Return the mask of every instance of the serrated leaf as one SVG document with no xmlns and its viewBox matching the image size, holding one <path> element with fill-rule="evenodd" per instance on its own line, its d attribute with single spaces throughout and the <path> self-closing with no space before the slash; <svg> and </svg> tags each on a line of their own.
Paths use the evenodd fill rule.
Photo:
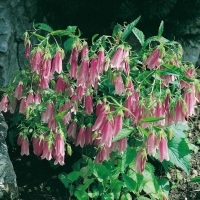
<svg viewBox="0 0 200 200">
<path fill-rule="evenodd" d="M 78 200 L 88 200 L 88 194 L 84 191 L 80 190 L 76 190 L 74 193 L 74 196 L 77 197 Z"/>
<path fill-rule="evenodd" d="M 150 200 L 150 199 L 146 197 L 141 196 L 136 200 Z"/>
<path fill-rule="evenodd" d="M 120 31 L 122 30 L 122 26 L 119 24 L 118 24 L 114 27 L 112 35 L 113 37 L 117 36 Z"/>
<path fill-rule="evenodd" d="M 127 188 L 133 192 L 134 192 L 137 186 L 137 183 L 131 178 L 125 174 L 122 174 L 124 181 L 125 184 Z"/>
<path fill-rule="evenodd" d="M 77 27 L 78 26 L 68 26 L 66 30 L 67 31 L 70 33 L 74 33 L 76 31 Z"/>
<path fill-rule="evenodd" d="M 144 43 L 145 37 L 142 31 L 141 31 L 135 27 L 132 29 L 132 31 L 142 46 Z"/>
<path fill-rule="evenodd" d="M 67 175 L 68 180 L 70 180 L 72 182 L 76 181 L 79 177 L 81 174 L 79 171 L 74 171 L 70 173 Z"/>
<path fill-rule="evenodd" d="M 132 31 L 132 30 L 139 21 L 141 17 L 140 15 L 138 18 L 128 25 L 127 26 L 125 29 L 122 34 L 122 39 L 121 37 L 122 41 L 123 41 L 127 40 L 126 39 Z"/>
<path fill-rule="evenodd" d="M 158 37 L 161 37 L 163 33 L 164 29 L 164 23 L 165 22 L 161 21 L 158 32 Z"/>
<path fill-rule="evenodd" d="M 137 127 L 137 128 L 141 134 L 144 134 L 147 138 L 149 134 L 144 128 L 143 128 L 140 126 Z"/>
<path fill-rule="evenodd" d="M 160 117 L 149 117 L 145 118 L 140 119 L 139 123 L 140 122 L 141 123 L 146 122 L 150 122 L 151 123 L 159 121 L 164 119 L 166 118 Z"/>
<path fill-rule="evenodd" d="M 71 51 L 73 47 L 73 45 L 76 40 L 76 38 L 70 37 L 72 38 L 68 38 L 64 43 L 64 48 L 65 52 Z"/>
<path fill-rule="evenodd" d="M 122 164 L 121 168 L 122 172 L 126 169 L 126 167 L 132 163 L 136 157 L 136 150 L 134 148 L 128 147 L 127 148 L 122 156 Z"/>
<path fill-rule="evenodd" d="M 63 183 L 66 188 L 68 188 L 68 186 L 70 182 L 67 177 L 67 173 L 64 172 L 60 174 L 59 173 L 58 177 L 62 183 Z"/>
<path fill-rule="evenodd" d="M 197 176 L 193 178 L 188 182 L 193 182 L 200 183 L 200 176 Z"/>
<path fill-rule="evenodd" d="M 52 32 L 53 30 L 50 26 L 44 23 L 37 23 L 33 25 L 35 26 L 35 27 L 40 29 L 43 30 L 47 31 L 48 32 Z"/>
<path fill-rule="evenodd" d="M 112 141 L 113 142 L 115 142 L 125 137 L 126 137 L 132 133 L 134 129 L 132 128 L 124 128 L 126 129 L 122 129 L 116 136 Z"/>
<path fill-rule="evenodd" d="M 171 125 L 170 128 L 172 129 L 173 133 L 173 135 L 175 135 L 181 138 L 186 138 L 186 134 L 183 132 L 189 130 L 189 126 L 186 124 L 179 123 L 175 125 Z"/>
<path fill-rule="evenodd" d="M 176 165 L 183 169 L 187 174 L 189 174 L 190 166 L 191 157 L 189 148 L 187 143 L 185 139 L 178 136 L 179 135 L 174 135 L 174 137 L 168 143 L 169 152 L 170 162 L 171 162 Z"/>
<path fill-rule="evenodd" d="M 114 200 L 114 194 L 112 193 L 108 193 L 110 194 L 106 194 L 102 195 L 101 200 Z"/>
</svg>

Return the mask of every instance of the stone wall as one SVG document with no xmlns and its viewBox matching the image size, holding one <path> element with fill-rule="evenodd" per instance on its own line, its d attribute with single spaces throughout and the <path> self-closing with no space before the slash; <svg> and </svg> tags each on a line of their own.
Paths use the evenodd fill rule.
<svg viewBox="0 0 200 200">
<path fill-rule="evenodd" d="M 0 0 L 0 88 L 6 86 L 11 78 L 15 75 L 17 70 L 21 70 L 24 65 L 24 53 L 23 34 L 26 30 L 32 28 L 33 17 L 35 14 L 37 9 L 36 8 L 37 0 L 31 1 L 33 0 Z"/>
<path fill-rule="evenodd" d="M 7 145 L 6 144 L 5 139 L 7 135 L 7 131 L 8 127 L 7 124 L 6 124 L 3 116 L 1 112 L 0 115 L 0 199 L 13 199 L 17 197 L 18 196 L 18 192 L 16 180 L 16 176 L 14 170 L 13 171 L 13 166 L 10 160 L 8 153 Z M 10 198 L 5 198 L 5 196 L 9 197 Z M 4 194 L 4 198 L 3 196 Z"/>
</svg>

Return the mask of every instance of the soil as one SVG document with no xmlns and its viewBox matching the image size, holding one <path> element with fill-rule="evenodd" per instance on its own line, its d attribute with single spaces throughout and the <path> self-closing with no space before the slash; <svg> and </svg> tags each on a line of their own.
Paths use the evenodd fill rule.
<svg viewBox="0 0 200 200">
<path fill-rule="evenodd" d="M 19 147 L 12 148 L 12 147 L 8 145 L 10 158 L 13 164 L 16 173 L 20 196 L 19 200 L 63 200 L 69 199 L 68 191 L 66 190 L 64 186 L 58 178 L 58 175 L 62 172 L 70 173 L 72 164 L 79 158 L 70 157 L 66 157 L 65 164 L 64 166 L 55 167 L 52 163 L 46 160 L 42 160 L 38 157 L 33 154 L 32 152 L 30 156 L 21 156 Z M 170 168 L 169 173 L 166 175 L 170 182 L 171 190 L 169 194 L 169 200 L 200 200 L 200 184 L 194 183 L 189 183 L 190 179 L 196 176 L 200 176 L 200 111 L 200 107 L 197 112 L 197 117 L 190 120 L 191 128 L 188 134 L 189 142 L 195 145 L 190 146 L 192 150 L 191 168 L 189 176 L 183 171 L 179 168 Z"/>
</svg>

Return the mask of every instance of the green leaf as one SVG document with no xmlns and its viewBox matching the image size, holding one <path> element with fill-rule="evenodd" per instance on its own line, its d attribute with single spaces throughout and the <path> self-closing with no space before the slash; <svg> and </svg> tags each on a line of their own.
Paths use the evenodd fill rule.
<svg viewBox="0 0 200 200">
<path fill-rule="evenodd" d="M 159 27 L 158 33 L 158 37 L 161 37 L 163 33 L 164 27 L 164 22 L 162 20 L 161 23 Z"/>
<path fill-rule="evenodd" d="M 95 34 L 92 38 L 92 44 L 94 44 L 94 39 L 96 39 L 99 35 L 100 34 Z"/>
<path fill-rule="evenodd" d="M 62 120 L 63 117 L 71 110 L 72 106 L 71 107 L 61 112 L 56 115 L 55 119 L 58 121 Z"/>
<path fill-rule="evenodd" d="M 68 28 L 64 30 L 58 30 L 51 32 L 51 35 L 58 35 L 62 36 L 67 35 L 71 35 L 75 33 L 77 27 L 75 26 L 68 26 Z"/>
<path fill-rule="evenodd" d="M 120 31 L 121 33 L 122 27 L 120 24 L 118 24 L 114 27 L 112 35 L 113 37 L 117 36 Z"/>
<path fill-rule="evenodd" d="M 132 29 L 132 31 L 142 46 L 144 43 L 145 37 L 142 31 L 141 31 L 135 27 Z"/>
<path fill-rule="evenodd" d="M 137 128 L 141 134 L 146 136 L 147 138 L 149 134 L 149 132 L 148 132 L 143 128 L 140 126 L 137 127 Z"/>
<path fill-rule="evenodd" d="M 121 198 L 121 200 L 132 200 L 132 198 L 130 194 L 131 193 L 126 192 L 128 193 L 124 193 Z"/>
<path fill-rule="evenodd" d="M 197 176 L 193 178 L 188 182 L 193 182 L 200 183 L 200 176 Z"/>
<path fill-rule="evenodd" d="M 122 35 L 122 41 L 125 41 L 127 37 L 128 37 L 132 30 L 139 21 L 141 17 L 140 15 L 138 18 L 131 23 L 127 25 L 127 26 L 123 32 Z"/>
<path fill-rule="evenodd" d="M 153 36 L 149 38 L 144 42 L 143 47 L 143 48 L 147 48 L 145 47 L 149 45 L 148 44 L 154 41 L 159 41 L 159 38 L 157 36 Z"/>
<path fill-rule="evenodd" d="M 136 151 L 135 149 L 128 146 L 122 156 L 122 165 L 121 169 L 123 173 L 124 171 L 128 165 L 129 165 L 133 162 L 136 157 Z"/>
<path fill-rule="evenodd" d="M 114 194 L 112 193 L 108 193 L 110 194 L 106 194 L 102 195 L 101 200 L 114 200 Z"/>
<path fill-rule="evenodd" d="M 35 24 L 34 24 L 36 28 L 38 28 L 42 30 L 44 30 L 48 32 L 52 32 L 53 30 L 50 26 L 44 23 L 37 23 Z"/>
<path fill-rule="evenodd" d="M 190 166 L 191 157 L 189 148 L 187 143 L 185 139 L 180 137 L 180 136 L 175 134 L 173 138 L 168 143 L 169 152 L 170 162 L 171 162 L 176 165 L 180 167 L 188 174 L 189 174 Z"/>
<path fill-rule="evenodd" d="M 95 178 L 91 178 L 93 179 L 84 179 L 84 184 L 79 184 L 77 188 L 79 190 L 86 190 L 90 185 L 92 183 L 95 181 Z"/>
<path fill-rule="evenodd" d="M 164 119 L 166 118 L 160 117 L 149 117 L 145 118 L 140 119 L 139 123 L 140 122 L 141 123 L 146 122 L 150 122 L 150 123 L 159 121 Z"/>
<path fill-rule="evenodd" d="M 70 182 L 67 177 L 68 176 L 67 173 L 64 172 L 60 174 L 59 173 L 58 177 L 62 183 L 63 183 L 66 188 L 68 188 L 68 186 Z"/>
<path fill-rule="evenodd" d="M 112 141 L 113 142 L 115 142 L 125 137 L 126 137 L 132 133 L 134 129 L 132 128 L 124 128 L 126 129 L 122 129 L 116 136 Z"/>
<path fill-rule="evenodd" d="M 162 190 L 168 195 L 170 190 L 170 187 L 168 179 L 164 178 L 162 178 L 158 180 L 159 188 Z"/>
<path fill-rule="evenodd" d="M 87 193 L 85 191 L 81 190 L 77 190 L 74 192 L 74 196 L 77 197 L 78 200 L 88 200 L 88 196 L 89 197 Z"/>
<path fill-rule="evenodd" d="M 76 31 L 77 27 L 78 26 L 68 26 L 66 30 L 64 30 L 69 32 L 67 33 L 74 33 Z"/>
<path fill-rule="evenodd" d="M 135 191 L 137 184 L 134 180 L 125 174 L 122 174 L 124 181 L 125 184 L 127 188 L 133 192 Z"/>
<path fill-rule="evenodd" d="M 35 36 L 37 38 L 41 40 L 45 40 L 45 37 L 44 37 L 40 35 L 35 33 L 36 32 L 31 32 L 31 34 Z"/>
<path fill-rule="evenodd" d="M 73 47 L 73 45 L 76 40 L 76 38 L 72 37 L 70 38 L 68 38 L 64 43 L 64 48 L 65 52 L 71 51 Z"/>
<path fill-rule="evenodd" d="M 104 165 L 100 164 L 94 164 L 93 167 L 93 173 L 97 178 L 99 181 L 100 182 L 101 182 L 105 179 L 106 179 L 108 175 L 108 171 L 106 167 Z"/>
<path fill-rule="evenodd" d="M 76 181 L 79 177 L 81 174 L 79 171 L 74 171 L 70 173 L 67 175 L 67 178 L 72 182 Z"/>
<path fill-rule="evenodd" d="M 141 196 L 136 200 L 151 200 L 149 198 L 142 196 Z"/>
</svg>

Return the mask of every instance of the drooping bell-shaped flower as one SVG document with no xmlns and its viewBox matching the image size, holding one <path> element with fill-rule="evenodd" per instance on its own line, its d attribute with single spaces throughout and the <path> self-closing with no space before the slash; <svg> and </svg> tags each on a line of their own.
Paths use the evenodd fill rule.
<svg viewBox="0 0 200 200">
<path fill-rule="evenodd" d="M 42 66 L 42 75 L 45 79 L 49 80 L 50 78 L 51 64 L 51 57 L 50 53 L 46 53 L 43 57 Z"/>
<path fill-rule="evenodd" d="M 34 99 L 35 104 L 40 104 L 41 102 L 41 94 L 38 92 L 37 92 Z"/>
<path fill-rule="evenodd" d="M 111 147 L 111 144 L 113 136 L 113 120 L 111 119 L 107 119 L 105 123 L 102 130 L 102 134 L 101 145 L 105 145 L 106 146 Z"/>
<path fill-rule="evenodd" d="M 138 151 L 136 158 L 135 166 L 137 173 L 138 171 L 141 175 L 144 171 L 147 158 L 146 152 L 145 149 L 140 149 L 142 150 Z"/>
<path fill-rule="evenodd" d="M 156 135 L 154 133 L 150 133 L 146 142 L 146 151 L 148 155 L 150 155 L 155 156 L 156 152 L 156 150 L 158 147 L 156 142 L 157 140 Z"/>
<path fill-rule="evenodd" d="M 97 63 L 97 72 L 99 73 L 103 73 L 104 69 L 105 61 L 104 49 L 105 48 L 101 47 L 98 54 Z"/>
<path fill-rule="evenodd" d="M 186 103 L 184 101 L 180 100 L 178 101 L 177 102 L 175 108 L 175 118 L 174 120 L 176 125 L 178 122 L 185 123 L 186 111 L 184 110 L 188 109 L 183 107 L 186 107 Z"/>
<path fill-rule="evenodd" d="M 77 135 L 77 122 L 76 121 L 72 121 L 72 123 L 70 124 L 68 129 L 67 132 L 68 137 L 73 137 L 71 138 L 76 139 Z"/>
<path fill-rule="evenodd" d="M 165 104 L 163 102 L 159 101 L 157 101 L 155 111 L 155 117 L 159 118 L 162 117 L 164 118 L 165 116 Z M 160 125 L 165 125 L 165 119 L 162 119 L 162 120 L 155 122 L 155 124 Z"/>
<path fill-rule="evenodd" d="M 65 125 L 67 125 L 71 120 L 71 111 L 70 107 L 72 107 L 72 105 L 70 101 L 68 101 L 70 100 L 66 101 L 64 105 L 59 109 L 59 113 L 60 112 L 68 110 L 66 114 L 63 116 L 62 120 Z"/>
<path fill-rule="evenodd" d="M 49 88 L 49 83 L 48 85 L 49 80 L 44 77 L 41 77 L 40 82 L 38 86 L 43 89 L 45 88 Z"/>
<path fill-rule="evenodd" d="M 133 94 L 134 90 L 134 86 L 132 80 L 132 79 L 129 75 L 126 79 L 126 90 L 132 92 Z"/>
<path fill-rule="evenodd" d="M 0 112 L 3 111 L 3 112 L 7 112 L 9 104 L 9 100 L 7 95 L 3 96 L 3 97 L 0 103 Z"/>
<path fill-rule="evenodd" d="M 106 100 L 103 101 L 103 102 L 100 100 L 97 101 L 96 112 L 96 116 L 98 116 L 102 111 L 103 113 L 103 109 L 106 104 Z"/>
<path fill-rule="evenodd" d="M 55 91 L 56 92 L 58 93 L 60 90 L 63 94 L 64 93 L 67 87 L 67 83 L 65 82 L 61 76 L 59 76 L 56 82 Z"/>
<path fill-rule="evenodd" d="M 98 62 L 97 58 L 92 58 L 90 62 L 89 78 L 89 84 L 93 86 L 94 88 L 95 82 L 98 78 L 99 74 L 98 76 L 97 66 L 97 62 Z"/>
<path fill-rule="evenodd" d="M 86 133 L 85 126 L 81 126 L 81 127 L 78 134 L 76 141 L 75 146 L 78 146 L 79 145 L 83 148 L 85 144 L 85 135 Z"/>
<path fill-rule="evenodd" d="M 147 64 L 147 68 L 151 69 L 155 69 L 160 66 L 160 51 L 161 50 L 157 49 L 152 52 L 152 53 L 147 59 L 144 63 L 146 66 Z"/>
<path fill-rule="evenodd" d="M 39 137 L 33 136 L 32 140 L 33 150 L 34 154 L 38 156 L 40 156 L 42 154 L 43 148 L 43 134 L 42 137 Z"/>
<path fill-rule="evenodd" d="M 34 95 L 32 90 L 31 90 L 28 95 L 26 103 L 26 106 L 30 106 L 31 108 L 31 103 L 34 103 L 35 100 Z"/>
<path fill-rule="evenodd" d="M 63 135 L 59 133 L 56 135 L 55 149 L 55 153 L 56 157 L 61 155 L 62 156 L 64 157 L 65 153 L 65 143 L 63 137 Z"/>
<path fill-rule="evenodd" d="M 81 60 L 83 60 L 87 58 L 88 58 L 88 46 L 87 42 L 84 41 L 83 47 L 81 53 Z"/>
<path fill-rule="evenodd" d="M 78 52 L 77 47 L 74 47 L 71 54 L 69 63 L 70 65 L 70 79 L 74 78 L 75 79 L 77 78 L 77 74 L 78 62 L 77 63 L 78 56 Z"/>
<path fill-rule="evenodd" d="M 28 157 L 29 153 L 29 141 L 27 137 L 25 138 L 22 137 L 21 142 L 21 157 L 23 155 L 27 155 Z"/>
<path fill-rule="evenodd" d="M 28 40 L 26 41 L 25 50 L 25 58 L 29 58 L 30 54 L 30 48 L 31 44 L 30 40 Z"/>
<path fill-rule="evenodd" d="M 80 70 L 78 74 L 77 81 L 76 83 L 77 87 L 80 86 L 86 86 L 88 81 L 89 76 L 88 75 L 89 67 L 89 63 L 88 59 L 83 59 L 81 65 Z"/>
<path fill-rule="evenodd" d="M 85 96 L 85 109 L 86 113 L 90 115 L 92 112 L 93 114 L 93 104 L 91 94 L 90 96 L 89 94 Z"/>
<path fill-rule="evenodd" d="M 126 99 L 125 103 L 125 107 L 128 109 L 124 112 L 124 116 L 127 118 L 128 118 L 133 116 L 133 112 L 135 111 L 134 107 L 135 108 L 134 104 L 136 100 L 134 96 L 134 94 L 133 96 L 131 92 L 130 92 Z"/>
<path fill-rule="evenodd" d="M 57 165 L 59 163 L 62 167 L 65 163 L 64 162 L 64 156 L 60 155 L 55 157 L 54 165 Z"/>
<path fill-rule="evenodd" d="M 19 100 L 20 100 L 23 92 L 23 84 L 21 81 L 16 88 L 15 90 L 14 97 L 18 99 Z"/>
<path fill-rule="evenodd" d="M 114 82 L 115 89 L 115 93 L 119 95 L 122 95 L 120 94 L 125 93 L 125 91 L 124 84 L 122 79 L 121 74 L 118 74 Z"/>
<path fill-rule="evenodd" d="M 92 126 L 93 125 L 89 124 L 86 129 L 85 138 L 85 144 L 88 145 L 88 144 L 92 145 L 92 137 L 93 133 L 92 130 Z"/>
<path fill-rule="evenodd" d="M 122 130 L 123 120 L 123 113 L 121 110 L 121 113 L 120 111 L 114 119 L 113 132 L 113 138 Z"/>
<path fill-rule="evenodd" d="M 187 117 L 191 116 L 195 114 L 195 110 L 194 107 L 196 103 L 195 90 L 193 82 L 192 84 L 191 82 L 188 89 L 185 89 L 183 96 L 183 98 L 186 104 L 187 108 Z"/>
<path fill-rule="evenodd" d="M 101 148 L 97 154 L 95 159 L 95 163 L 101 163 L 105 160 L 109 160 L 110 148 L 111 147 L 105 146 L 101 147 Z"/>
<path fill-rule="evenodd" d="M 51 160 L 52 158 L 52 151 L 53 147 L 52 142 L 48 141 L 47 137 L 46 139 L 45 137 L 43 148 L 43 152 L 41 158 L 44 159 Z"/>
<path fill-rule="evenodd" d="M 64 55 L 64 51 L 62 49 L 58 48 L 55 54 L 53 59 L 51 73 L 54 74 L 52 73 L 57 72 L 59 75 L 62 71 L 62 60 L 64 56 L 61 55 Z"/>
<path fill-rule="evenodd" d="M 46 108 L 46 111 L 42 113 L 41 120 L 42 121 L 46 123 L 49 121 L 47 120 L 53 120 L 55 118 L 54 113 L 54 105 L 52 102 L 48 104 Z"/>
<path fill-rule="evenodd" d="M 121 64 L 123 60 L 123 47 L 121 46 L 120 45 L 114 54 L 111 60 L 110 64 L 111 68 L 115 68 L 115 69 L 119 70 Z"/>
<path fill-rule="evenodd" d="M 19 111 L 19 113 L 25 113 L 26 104 L 26 100 L 27 101 L 25 97 L 22 97 L 20 104 Z"/>
<path fill-rule="evenodd" d="M 127 146 L 127 138 L 125 137 L 115 142 L 112 142 L 111 149 L 111 151 L 116 151 L 117 149 L 119 154 L 120 154 L 124 152 L 126 150 Z"/>
<path fill-rule="evenodd" d="M 17 141 L 17 145 L 20 146 L 21 146 L 22 142 L 22 135 L 19 135 Z"/>
<path fill-rule="evenodd" d="M 38 47 L 37 49 L 32 51 L 30 61 L 31 71 L 32 73 L 35 72 L 38 74 L 42 74 L 42 54 L 43 54 L 41 49 Z"/>
<path fill-rule="evenodd" d="M 168 147 L 167 142 L 167 138 L 165 137 L 161 137 L 161 141 L 160 139 L 158 150 L 159 148 L 159 159 L 161 162 L 165 159 L 167 161 L 169 161 Z"/>
<path fill-rule="evenodd" d="M 82 101 L 83 96 L 85 95 L 86 87 L 83 85 L 79 85 L 81 86 L 78 86 L 76 90 L 77 96 L 79 101 Z"/>
</svg>

